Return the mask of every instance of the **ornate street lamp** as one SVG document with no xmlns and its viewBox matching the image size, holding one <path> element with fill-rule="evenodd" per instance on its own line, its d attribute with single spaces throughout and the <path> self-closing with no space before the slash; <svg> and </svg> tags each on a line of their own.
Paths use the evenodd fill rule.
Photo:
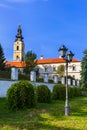
<svg viewBox="0 0 87 130">
<path fill-rule="evenodd" d="M 60 55 L 65 61 L 66 62 L 66 101 L 65 101 L 65 114 L 67 117 L 70 114 L 70 106 L 69 106 L 69 100 L 68 100 L 68 63 L 70 63 L 72 61 L 72 58 L 73 58 L 74 54 L 71 51 L 68 51 L 68 49 L 63 44 L 61 48 L 59 48 L 59 50 L 58 50 L 60 52 Z M 67 51 L 68 51 L 68 52 Z"/>
</svg>

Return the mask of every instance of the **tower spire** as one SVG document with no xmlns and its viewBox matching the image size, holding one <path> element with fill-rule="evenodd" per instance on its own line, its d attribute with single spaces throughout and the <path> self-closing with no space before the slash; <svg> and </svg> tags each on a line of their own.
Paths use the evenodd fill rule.
<svg viewBox="0 0 87 130">
<path fill-rule="evenodd" d="M 19 25 L 18 28 L 18 32 L 16 36 L 16 40 L 14 41 L 23 41 L 22 32 L 21 25 Z"/>
<path fill-rule="evenodd" d="M 20 24 L 18 27 L 16 38 L 14 44 L 14 58 L 13 56 L 14 61 L 24 61 L 24 43 L 22 35 L 22 30 Z"/>
</svg>

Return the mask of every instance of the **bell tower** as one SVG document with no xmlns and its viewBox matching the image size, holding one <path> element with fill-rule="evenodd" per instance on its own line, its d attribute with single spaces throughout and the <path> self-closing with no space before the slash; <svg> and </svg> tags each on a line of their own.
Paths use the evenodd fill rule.
<svg viewBox="0 0 87 130">
<path fill-rule="evenodd" d="M 13 61 L 21 61 L 19 62 L 24 61 L 24 44 L 22 34 L 22 30 L 20 25 L 18 26 L 18 30 L 14 44 L 14 52 Z"/>
</svg>

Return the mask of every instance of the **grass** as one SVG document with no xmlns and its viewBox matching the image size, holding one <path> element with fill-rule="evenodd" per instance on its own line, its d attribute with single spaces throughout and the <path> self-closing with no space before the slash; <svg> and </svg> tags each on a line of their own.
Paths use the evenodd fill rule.
<svg viewBox="0 0 87 130">
<path fill-rule="evenodd" d="M 81 97 L 72 99 L 69 100 L 70 104 L 70 109 L 71 111 L 70 116 L 65 116 L 64 113 L 64 106 L 65 102 L 63 101 L 54 101 L 50 104 L 38 104 L 36 108 L 32 109 L 23 110 L 17 111 L 10 111 L 7 106 L 6 104 L 6 100 L 5 98 L 0 99 L 0 130 L 87 130 L 87 97 Z"/>
</svg>

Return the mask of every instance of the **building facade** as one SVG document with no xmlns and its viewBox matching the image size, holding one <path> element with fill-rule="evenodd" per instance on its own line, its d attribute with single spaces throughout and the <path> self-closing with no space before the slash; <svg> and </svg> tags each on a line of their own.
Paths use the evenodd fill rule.
<svg viewBox="0 0 87 130">
<path fill-rule="evenodd" d="M 49 59 L 39 59 L 37 63 L 37 65 L 39 69 L 39 71 L 40 77 L 44 77 L 44 74 L 48 74 L 48 78 L 50 79 L 54 79 L 52 78 L 56 75 L 58 75 L 57 72 L 58 66 L 62 65 L 66 66 L 66 65 L 65 61 L 61 58 L 52 58 L 54 59 L 51 58 Z M 76 80 L 80 80 L 80 76 L 81 66 L 81 61 L 77 60 L 78 59 L 73 58 L 72 62 L 68 64 L 68 75 L 76 79 Z M 64 76 L 66 75 L 65 73 Z"/>
<path fill-rule="evenodd" d="M 38 68 L 39 76 L 39 77 L 44 78 L 44 75 L 47 74 L 49 79 L 53 79 L 56 74 L 58 76 L 57 72 L 58 66 L 62 65 L 66 66 L 64 65 L 66 64 L 64 60 L 59 56 L 59 58 L 54 58 L 44 59 L 42 55 L 40 58 L 40 59 L 37 60 L 37 67 L 35 68 Z M 20 24 L 18 27 L 18 32 L 16 36 L 15 43 L 14 41 L 13 54 L 13 60 L 14 61 L 5 63 L 9 66 L 13 67 L 13 66 L 18 68 L 19 69 L 23 71 L 24 66 L 25 68 L 24 55 L 24 44 L 22 34 L 22 30 Z M 81 63 L 81 61 L 74 58 L 73 57 L 72 62 L 71 61 L 68 65 L 68 75 L 76 79 L 76 80 L 80 80 Z"/>
</svg>

